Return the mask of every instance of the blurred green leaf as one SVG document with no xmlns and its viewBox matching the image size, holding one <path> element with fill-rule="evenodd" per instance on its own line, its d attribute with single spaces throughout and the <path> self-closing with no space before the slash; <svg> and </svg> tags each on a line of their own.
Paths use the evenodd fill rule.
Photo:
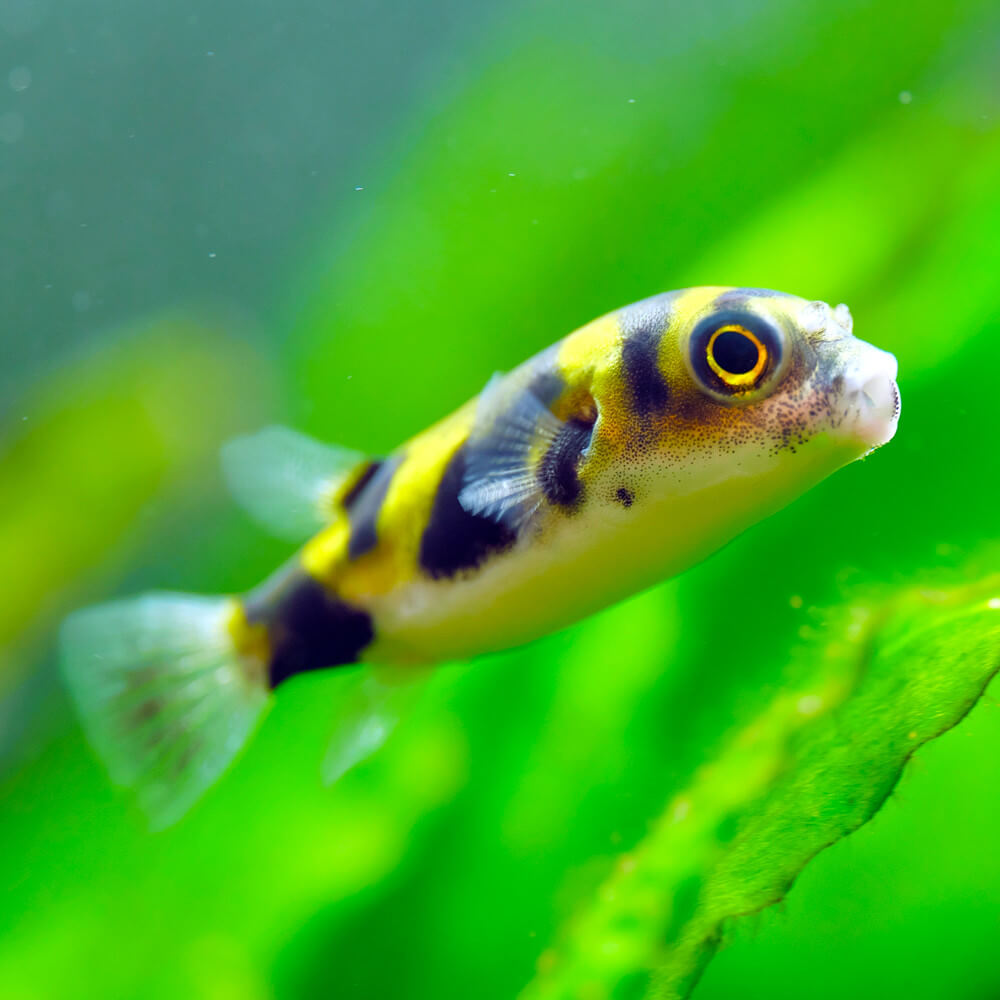
<svg viewBox="0 0 1000 1000">
<path fill-rule="evenodd" d="M 219 442 L 256 413 L 264 393 L 265 374 L 245 346 L 208 321 L 178 314 L 140 324 L 92 346 L 87 356 L 53 373 L 23 394 L 12 408 L 18 417 L 0 440 L 0 563 L 18 568 L 16 586 L 8 589 L 0 608 L 0 691 L 20 676 L 14 649 L 17 639 L 34 628 L 60 608 L 63 595 L 83 574 L 121 559 L 149 504 L 184 489 L 206 496 L 206 470 L 212 468 Z"/>
</svg>

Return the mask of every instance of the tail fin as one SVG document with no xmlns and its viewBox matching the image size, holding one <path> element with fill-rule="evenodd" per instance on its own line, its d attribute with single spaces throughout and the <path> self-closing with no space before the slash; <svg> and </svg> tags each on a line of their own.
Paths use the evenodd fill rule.
<svg viewBox="0 0 1000 1000">
<path fill-rule="evenodd" d="M 239 605 L 232 599 L 171 593 L 155 593 L 78 611 L 65 620 L 60 635 L 65 679 L 80 711 L 86 733 L 118 784 L 134 787 L 154 829 L 161 829 L 177 821 L 224 771 L 253 732 L 269 700 L 261 668 L 236 650 L 233 637 L 233 621 L 242 621 Z"/>
</svg>

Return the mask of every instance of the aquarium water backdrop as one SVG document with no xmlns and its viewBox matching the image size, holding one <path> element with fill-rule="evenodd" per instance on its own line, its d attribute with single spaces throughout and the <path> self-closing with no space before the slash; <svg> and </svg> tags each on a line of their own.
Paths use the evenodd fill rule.
<svg viewBox="0 0 1000 1000">
<path fill-rule="evenodd" d="M 429 0 L 168 0 L 0 0 L 0 996 L 14 1000 L 129 998 L 216 1000 L 487 998 L 983 998 L 1000 996 L 1000 691 L 988 684 L 1000 661 L 1000 7 L 984 0 L 942 2 Z M 216 593 L 247 590 L 291 553 L 252 524 L 225 493 L 216 456 L 226 438 L 273 422 L 379 455 L 477 393 L 489 379 L 597 315 L 656 292 L 696 284 L 761 285 L 852 307 L 857 335 L 897 354 L 904 412 L 893 443 L 833 477 L 683 576 L 527 648 L 441 668 L 383 749 L 327 788 L 319 767 L 359 682 L 354 669 L 304 676 L 282 688 L 256 739 L 223 780 L 177 826 L 153 835 L 129 794 L 113 787 L 86 744 L 60 680 L 55 637 L 60 618 L 81 605 L 150 588 Z"/>
</svg>

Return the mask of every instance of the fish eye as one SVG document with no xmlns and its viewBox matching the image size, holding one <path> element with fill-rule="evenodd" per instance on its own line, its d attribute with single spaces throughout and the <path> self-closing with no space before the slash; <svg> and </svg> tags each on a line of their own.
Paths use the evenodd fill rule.
<svg viewBox="0 0 1000 1000">
<path fill-rule="evenodd" d="M 706 348 L 706 359 L 711 370 L 729 387 L 752 386 L 759 378 L 767 364 L 768 352 L 766 346 L 749 330 L 737 324 L 729 324 L 718 328 L 711 335 Z"/>
<path fill-rule="evenodd" d="M 757 398 L 762 387 L 772 382 L 781 369 L 784 340 L 781 330 L 763 316 L 740 310 L 731 310 L 704 317 L 692 332 L 688 351 L 689 365 L 697 379 L 708 392 L 724 401 L 738 402 L 742 399 Z"/>
</svg>

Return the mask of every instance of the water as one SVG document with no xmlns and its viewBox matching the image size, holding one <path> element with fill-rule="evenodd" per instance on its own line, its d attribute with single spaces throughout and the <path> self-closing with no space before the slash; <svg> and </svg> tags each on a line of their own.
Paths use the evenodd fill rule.
<svg viewBox="0 0 1000 1000">
<path fill-rule="evenodd" d="M 820 725 L 833 695 L 823 657 L 863 619 L 851 616 L 919 590 L 949 592 L 997 572 L 995 369 L 1000 368 L 1000 146 L 995 65 L 998 25 L 989 5 L 732 3 L 689 13 L 683 5 L 429 4 L 221 3 L 134 6 L 0 0 L 0 300 L 5 304 L 0 346 L 0 552 L 8 581 L 0 608 L 3 750 L 0 977 L 11 997 L 511 997 L 555 962 L 583 916 L 620 915 L 605 897 L 663 815 L 698 820 L 698 775 L 787 693 L 796 726 Z M 659 291 L 703 282 L 771 287 L 850 306 L 857 335 L 897 355 L 904 409 L 895 441 L 831 479 L 682 578 L 527 649 L 443 669 L 386 748 L 327 790 L 319 771 L 353 677 L 335 672 L 290 683 L 239 766 L 183 824 L 152 838 L 128 797 L 113 790 L 84 744 L 56 674 L 53 630 L 71 607 L 148 587 L 213 592 L 247 589 L 290 552 L 263 534 L 225 497 L 214 455 L 230 435 L 276 421 L 378 455 L 478 392 L 489 379 L 596 315 Z M 996 788 L 1000 743 L 993 692 L 953 731 L 919 752 L 899 791 L 873 821 L 807 866 L 783 908 L 738 924 L 694 995 L 803 996 L 838 997 L 869 983 L 871 995 L 994 995 L 999 985 L 991 950 L 1000 898 Z M 752 802 L 710 830 L 688 878 L 658 882 L 665 941 L 696 912 L 716 856 L 738 837 Z M 586 954 L 604 970 L 578 996 L 643 995 L 645 958 L 627 959 L 628 920 Z M 738 775 L 729 791 L 751 789 L 748 756 L 734 755 Z M 887 715 L 858 732 L 888 732 Z"/>
</svg>

